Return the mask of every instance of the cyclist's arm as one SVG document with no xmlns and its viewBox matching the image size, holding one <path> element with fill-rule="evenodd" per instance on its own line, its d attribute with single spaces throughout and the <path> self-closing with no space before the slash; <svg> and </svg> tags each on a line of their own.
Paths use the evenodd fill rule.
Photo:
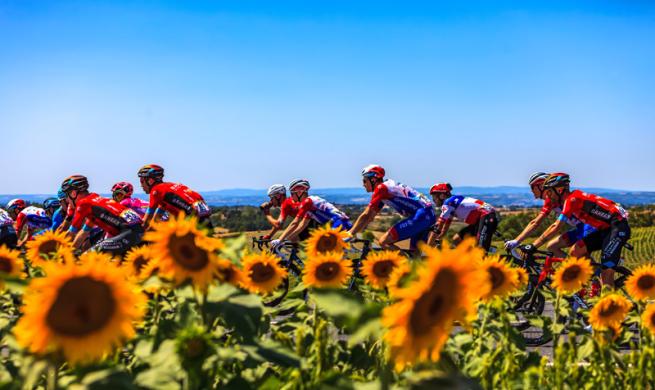
<svg viewBox="0 0 655 390">
<path fill-rule="evenodd" d="M 286 239 L 291 241 L 293 242 L 297 242 L 299 238 L 300 233 L 302 233 L 308 226 L 310 222 L 310 218 L 303 218 L 297 225 L 294 229 L 294 230 L 290 232 Z"/>
<path fill-rule="evenodd" d="M 524 229 L 524 230 L 514 239 L 520 243 L 527 237 L 531 235 L 540 225 L 547 216 L 546 213 L 541 212 L 533 219 L 532 219 Z"/>
<path fill-rule="evenodd" d="M 438 222 L 438 226 L 437 228 L 439 232 L 436 236 L 436 240 L 440 241 L 444 240 L 443 239 L 446 235 L 450 227 L 452 220 L 450 219 L 446 219 L 448 220 L 441 220 Z"/>
<path fill-rule="evenodd" d="M 148 228 L 154 217 L 160 215 L 160 209 L 157 207 L 153 209 L 153 208 L 149 207 L 146 212 L 146 214 L 143 222 L 143 226 L 144 230 L 148 230 Z"/>
<path fill-rule="evenodd" d="M 88 225 L 85 225 L 81 230 L 76 233 L 73 243 L 74 248 L 77 249 L 82 249 L 82 247 L 88 238 L 90 234 L 91 229 L 86 226 Z"/>
<path fill-rule="evenodd" d="M 293 238 L 298 227 L 302 225 L 306 227 L 309 223 L 309 219 L 306 219 L 298 215 L 285 230 L 278 239 L 281 241 Z M 299 232 L 301 231 L 303 230 L 299 230 Z"/>
<path fill-rule="evenodd" d="M 369 204 L 364 211 L 357 219 L 353 226 L 350 230 L 349 233 L 353 236 L 364 229 L 365 229 L 368 224 L 375 218 L 379 211 L 373 208 Z"/>
<path fill-rule="evenodd" d="M 566 217 L 560 215 L 560 217 L 539 237 L 531 244 L 536 248 L 538 248 L 555 236 L 566 223 Z"/>
</svg>

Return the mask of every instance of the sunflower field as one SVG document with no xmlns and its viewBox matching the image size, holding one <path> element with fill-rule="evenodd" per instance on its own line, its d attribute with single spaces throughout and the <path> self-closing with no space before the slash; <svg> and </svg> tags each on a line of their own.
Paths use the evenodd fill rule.
<svg viewBox="0 0 655 390">
<path fill-rule="evenodd" d="M 270 251 L 250 248 L 244 236 L 227 240 L 212 237 L 193 220 L 180 217 L 156 225 L 143 238 L 148 245 L 133 249 L 120 259 L 92 251 L 76 256 L 67 235 L 49 232 L 40 236 L 22 252 L 0 247 L 0 272 L 2 276 L 2 312 L 0 318 L 0 386 L 8 389 L 55 388 L 152 389 L 281 389 L 526 388 L 653 389 L 655 385 L 655 303 L 655 267 L 645 264 L 626 281 L 625 292 L 607 290 L 594 299 L 590 310 L 574 310 L 566 297 L 586 286 L 593 272 L 588 261 L 574 258 L 560 264 L 553 276 L 553 290 L 545 296 L 554 307 L 553 314 L 529 317 L 530 324 L 553 337 L 552 353 L 527 346 L 515 324 L 514 302 L 525 290 L 528 274 L 499 257 L 486 257 L 468 241 L 455 248 L 436 249 L 423 246 L 421 258 L 409 258 L 396 251 L 373 251 L 355 268 L 353 250 L 342 232 L 326 228 L 316 229 L 299 252 L 303 263 L 298 276 Z"/>
</svg>

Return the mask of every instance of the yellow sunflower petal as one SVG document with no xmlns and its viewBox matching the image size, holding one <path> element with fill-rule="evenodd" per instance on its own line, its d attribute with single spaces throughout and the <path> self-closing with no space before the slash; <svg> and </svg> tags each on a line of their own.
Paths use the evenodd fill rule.
<svg viewBox="0 0 655 390">
<path fill-rule="evenodd" d="M 481 268 L 486 271 L 490 286 L 489 290 L 482 297 L 483 300 L 489 300 L 496 297 L 501 298 L 510 294 L 516 290 L 519 286 L 518 273 L 507 263 L 496 256 L 484 259 L 480 264 Z"/>
<path fill-rule="evenodd" d="M 287 270 L 282 268 L 278 263 L 279 259 L 274 255 L 269 252 L 265 251 L 261 253 L 247 255 L 242 258 L 242 267 L 243 271 L 242 286 L 252 292 L 260 294 L 268 294 L 275 290 L 283 281 L 287 274 Z"/>
<path fill-rule="evenodd" d="M 361 271 L 367 283 L 378 289 L 382 289 L 387 286 L 394 270 L 402 264 L 407 262 L 407 258 L 403 256 L 397 251 L 379 251 L 371 254 L 363 261 Z"/>
<path fill-rule="evenodd" d="M 553 276 L 553 280 L 552 284 L 554 288 L 562 294 L 570 294 L 579 291 L 589 280 L 593 274 L 593 268 L 589 260 L 582 258 L 570 258 L 566 260 L 558 267 Z"/>
<path fill-rule="evenodd" d="M 3 245 L 4 246 L 0 246 L 0 276 L 20 277 L 24 268 L 24 263 L 20 257 L 20 252 L 10 249 Z M 4 288 L 0 288 L 1 291 Z M 0 286 L 2 286 L 1 282 Z"/>
<path fill-rule="evenodd" d="M 589 322 L 594 330 L 606 330 L 612 327 L 616 328 L 621 325 L 632 306 L 629 300 L 623 296 L 615 293 L 612 293 L 601 298 L 590 311 L 589 316 Z"/>
<path fill-rule="evenodd" d="M 635 269 L 633 273 L 626 281 L 625 287 L 629 294 L 636 300 L 655 299 L 655 265 L 650 264 L 644 265 Z"/>
<path fill-rule="evenodd" d="M 42 266 L 45 262 L 49 260 L 61 262 L 73 262 L 75 259 L 73 253 L 73 247 L 71 238 L 64 232 L 59 232 L 50 230 L 46 230 L 45 232 L 35 237 L 26 244 L 26 256 L 34 266 Z"/>
<path fill-rule="evenodd" d="M 655 304 L 648 304 L 646 308 L 642 314 L 641 318 L 642 322 L 642 327 L 643 327 L 649 330 L 651 334 L 655 335 Z"/>
</svg>

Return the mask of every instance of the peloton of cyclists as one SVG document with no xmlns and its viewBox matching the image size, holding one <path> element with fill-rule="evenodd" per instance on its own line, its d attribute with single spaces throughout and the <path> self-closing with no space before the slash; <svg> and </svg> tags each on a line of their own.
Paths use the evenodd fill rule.
<svg viewBox="0 0 655 390">
<path fill-rule="evenodd" d="M 601 250 L 601 280 L 604 285 L 614 288 L 614 274 L 613 267 L 617 266 L 620 260 L 622 249 L 630 237 L 631 231 L 628 221 L 628 213 L 618 204 L 608 199 L 578 190 L 571 191 L 569 174 L 564 173 L 553 173 L 546 178 L 543 186 L 547 196 L 555 204 L 562 205 L 561 213 L 555 222 L 539 237 L 533 242 L 532 247 L 537 249 L 557 234 L 562 227 L 572 218 L 589 225 L 593 226 L 596 230 L 582 239 L 588 252 Z"/>
<path fill-rule="evenodd" d="M 293 201 L 300 203 L 297 215 L 277 240 L 272 240 L 270 245 L 274 248 L 278 246 L 285 240 L 293 242 L 299 241 L 301 233 L 305 231 L 313 220 L 320 227 L 329 223 L 332 228 L 340 228 L 344 230 L 350 229 L 352 225 L 347 215 L 342 212 L 332 204 L 318 196 L 308 194 L 310 187 L 309 181 L 303 179 L 296 179 L 289 184 L 289 189 Z"/>
<path fill-rule="evenodd" d="M 535 199 L 541 199 L 545 201 L 539 214 L 533 219 L 528 224 L 520 234 L 516 238 L 505 243 L 505 248 L 510 251 L 519 245 L 536 230 L 551 213 L 561 214 L 562 209 L 561 205 L 553 202 L 550 198 L 545 195 L 544 184 L 549 174 L 542 172 L 537 172 L 532 175 L 529 180 L 530 187 Z M 571 247 L 570 255 L 577 257 L 582 257 L 587 255 L 587 251 L 584 243 L 583 238 L 595 231 L 595 228 L 578 220 L 575 217 L 567 218 L 567 224 L 572 227 L 567 231 L 553 239 L 546 244 L 548 250 L 558 257 L 564 257 L 567 255 L 562 249 Z"/>
<path fill-rule="evenodd" d="M 208 224 L 211 211 L 201 195 L 182 184 L 163 181 L 164 174 L 164 170 L 161 166 L 154 164 L 149 164 L 142 167 L 137 173 L 142 187 L 146 194 L 150 195 L 148 207 L 143 224 L 144 229 L 147 229 L 155 216 L 161 217 L 164 212 L 168 212 L 172 216 L 176 216 L 182 213 L 185 215 L 198 217 L 199 222 L 203 224 Z"/>
<path fill-rule="evenodd" d="M 68 230 L 69 234 L 74 236 L 73 244 L 76 249 L 82 250 L 94 227 L 100 228 L 105 235 L 92 249 L 102 252 L 106 252 L 116 255 L 121 255 L 128 251 L 131 247 L 140 243 L 143 233 L 142 220 L 137 213 L 113 200 L 88 191 L 89 185 L 87 178 L 81 175 L 74 175 L 67 178 L 62 182 L 61 189 L 66 194 L 70 206 L 68 210 L 73 212 L 71 223 Z"/>
<path fill-rule="evenodd" d="M 470 197 L 466 197 L 459 195 L 452 196 L 452 186 L 448 183 L 437 183 L 431 187 L 430 193 L 437 206 L 441 208 L 441 213 L 436 225 L 436 230 L 430 233 L 429 245 L 434 245 L 445 237 L 454 219 L 463 222 L 467 225 L 453 236 L 453 244 L 457 245 L 462 240 L 468 236 L 475 237 L 478 246 L 489 252 L 493 237 L 498 225 L 498 216 L 494 208 L 486 202 Z"/>
<path fill-rule="evenodd" d="M 353 236 L 366 228 L 375 218 L 385 205 L 389 206 L 404 218 L 393 226 L 379 238 L 380 246 L 397 249 L 395 242 L 410 239 L 410 251 L 415 251 L 419 241 L 427 242 L 430 229 L 436 221 L 436 215 L 432 203 L 421 193 L 406 185 L 385 178 L 386 173 L 383 167 L 376 165 L 369 165 L 362 169 L 362 182 L 366 191 L 372 194 L 370 202 L 364 211 L 358 218 L 349 232 Z"/>
<path fill-rule="evenodd" d="M 136 197 L 132 197 L 133 193 L 133 187 L 131 183 L 127 182 L 118 182 L 112 186 L 111 190 L 112 194 L 112 199 L 122 205 L 131 209 L 139 214 L 141 218 L 145 217 L 148 207 L 148 203 Z"/>
<path fill-rule="evenodd" d="M 18 237 L 17 247 L 23 246 L 23 244 L 32 239 L 33 236 L 40 231 L 50 228 L 51 224 L 51 219 L 46 213 L 44 209 L 34 206 L 27 206 L 26 202 L 22 199 L 11 199 L 7 205 L 7 210 L 9 214 L 15 221 L 15 230 Z"/>
<path fill-rule="evenodd" d="M 12 249 L 16 247 L 18 238 L 15 229 L 13 220 L 9 213 L 3 209 L 0 208 L 0 246 L 4 245 Z"/>
<path fill-rule="evenodd" d="M 283 184 L 274 184 L 269 187 L 267 194 L 269 197 L 269 201 L 261 204 L 260 209 L 264 214 L 268 222 L 273 226 L 269 233 L 261 237 L 263 240 L 269 240 L 278 231 L 283 227 L 286 220 L 289 219 L 293 220 L 299 211 L 300 203 L 295 201 L 292 197 L 287 197 L 286 188 Z M 314 223 L 310 223 L 310 225 L 303 231 L 299 235 L 299 240 L 305 240 L 309 235 L 309 231 L 314 225 Z M 271 209 L 276 207 L 280 209 L 280 213 L 277 219 L 271 215 Z"/>
</svg>

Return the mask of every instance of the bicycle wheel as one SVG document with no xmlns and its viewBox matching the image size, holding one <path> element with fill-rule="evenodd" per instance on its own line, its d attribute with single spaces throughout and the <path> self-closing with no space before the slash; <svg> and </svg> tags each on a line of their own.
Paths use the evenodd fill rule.
<svg viewBox="0 0 655 390">
<path fill-rule="evenodd" d="M 535 284 L 531 281 L 530 281 L 525 293 L 515 301 L 513 309 L 516 319 L 512 324 L 517 330 L 521 331 L 530 327 L 529 318 L 531 316 L 541 315 L 543 313 L 545 306 L 545 297 L 539 291 L 535 292 Z"/>
</svg>

